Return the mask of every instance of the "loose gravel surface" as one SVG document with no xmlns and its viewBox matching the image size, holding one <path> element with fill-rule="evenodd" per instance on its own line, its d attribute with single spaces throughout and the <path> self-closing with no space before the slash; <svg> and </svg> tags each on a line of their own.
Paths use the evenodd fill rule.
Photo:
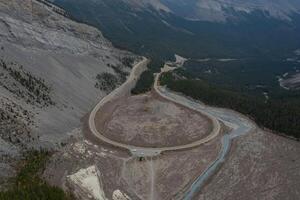
<svg viewBox="0 0 300 200">
<path fill-rule="evenodd" d="M 226 161 L 217 173 L 212 177 L 210 182 L 204 187 L 199 195 L 195 199 L 199 200 L 210 199 L 218 200 L 229 199 L 235 200 L 244 199 L 250 200 L 259 199 L 265 200 L 278 199 L 292 200 L 299 199 L 300 195 L 300 143 L 274 134 L 262 131 L 259 131 L 236 139 L 233 143 L 230 153 Z"/>
<path fill-rule="evenodd" d="M 132 145 L 150 147 L 161 147 L 174 146 L 186 144 L 199 140 L 209 135 L 212 129 L 210 120 L 197 112 L 163 99 L 153 93 L 148 93 L 148 94 L 119 99 L 106 105 L 99 111 L 96 119 L 97 125 L 97 129 L 106 137 L 118 142 Z"/>
<path fill-rule="evenodd" d="M 221 148 L 220 140 L 223 134 L 219 134 L 216 138 L 200 146 L 182 151 L 167 152 L 155 157 L 149 157 L 141 160 L 137 157 L 133 157 L 123 150 L 112 147 L 105 143 L 93 143 L 80 137 L 64 147 L 64 149 L 53 156 L 46 169 L 44 176 L 51 184 L 66 188 L 72 190 L 81 191 L 81 188 L 78 188 L 69 182 L 68 176 L 74 174 L 83 169 L 95 166 L 100 173 L 99 180 L 102 184 L 101 190 L 103 190 L 107 199 L 112 199 L 113 194 L 116 190 L 120 190 L 129 196 L 132 200 L 151 199 L 155 200 L 166 199 L 176 199 L 177 194 L 182 194 L 195 178 L 205 170 L 212 161 L 216 159 Z M 89 191 L 81 194 L 82 199 L 88 199 Z"/>
</svg>

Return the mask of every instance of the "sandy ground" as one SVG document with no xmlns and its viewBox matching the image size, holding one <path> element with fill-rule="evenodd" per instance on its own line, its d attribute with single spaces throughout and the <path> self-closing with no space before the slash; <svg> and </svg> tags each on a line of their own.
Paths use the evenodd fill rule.
<svg viewBox="0 0 300 200">
<path fill-rule="evenodd" d="M 96 119 L 96 125 L 98 130 L 105 136 L 115 141 L 138 146 L 153 147 L 158 147 L 173 146 L 187 144 L 205 137 L 211 132 L 211 124 L 209 119 L 196 112 L 170 102 L 159 97 L 154 93 L 148 93 L 148 94 L 123 98 L 105 105 L 97 114 Z"/>
<path fill-rule="evenodd" d="M 239 138 L 234 141 L 230 154 L 226 161 L 217 174 L 212 177 L 210 181 L 202 190 L 198 197 L 194 198 L 199 200 L 210 199 L 218 200 L 227 199 L 244 199 L 251 200 L 257 199 L 264 200 L 279 199 L 292 200 L 299 199 L 300 195 L 300 143 L 295 141 L 291 140 L 269 133 L 260 131 Z"/>
</svg>

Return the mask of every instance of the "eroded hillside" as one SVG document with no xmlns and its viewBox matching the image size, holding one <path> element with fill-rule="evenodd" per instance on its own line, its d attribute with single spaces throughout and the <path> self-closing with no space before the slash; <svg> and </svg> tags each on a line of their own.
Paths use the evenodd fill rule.
<svg viewBox="0 0 300 200">
<path fill-rule="evenodd" d="M 74 129 L 80 127 L 80 119 L 91 109 L 94 104 L 108 92 L 125 80 L 132 65 L 137 57 L 127 52 L 115 49 L 102 35 L 100 31 L 89 26 L 75 22 L 69 19 L 64 11 L 42 1 L 20 0 L 0 0 L 0 95 L 0 177 L 14 174 L 11 167 L 15 160 L 20 156 L 21 152 L 32 147 L 37 148 L 59 148 L 71 136 Z M 114 80 L 115 87 L 106 87 L 107 76 Z M 5 179 L 0 178 L 0 182 Z"/>
</svg>

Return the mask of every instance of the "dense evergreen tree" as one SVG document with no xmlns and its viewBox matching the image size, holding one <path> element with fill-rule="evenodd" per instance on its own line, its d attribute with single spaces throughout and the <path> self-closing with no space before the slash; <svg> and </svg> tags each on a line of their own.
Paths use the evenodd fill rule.
<svg viewBox="0 0 300 200">
<path fill-rule="evenodd" d="M 135 87 L 131 92 L 133 94 L 139 94 L 144 93 L 150 91 L 153 85 L 154 81 L 154 73 L 158 72 L 162 66 L 163 64 L 163 62 L 159 59 L 155 59 L 153 58 L 149 64 L 148 66 L 148 70 L 142 73 Z"/>
<path fill-rule="evenodd" d="M 267 102 L 261 98 L 244 94 L 212 85 L 202 80 L 178 79 L 171 73 L 167 73 L 162 76 L 161 80 L 161 84 L 165 85 L 172 90 L 178 92 L 182 93 L 195 99 L 200 100 L 209 105 L 229 108 L 235 110 L 248 116 L 261 126 L 268 128 L 278 133 L 282 133 L 300 139 L 300 98 L 292 99 L 287 97 L 280 99 L 271 99 Z"/>
</svg>

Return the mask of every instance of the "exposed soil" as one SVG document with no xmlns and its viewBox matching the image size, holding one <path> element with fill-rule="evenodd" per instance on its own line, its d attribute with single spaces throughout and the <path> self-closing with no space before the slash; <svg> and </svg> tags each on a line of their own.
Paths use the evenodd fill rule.
<svg viewBox="0 0 300 200">
<path fill-rule="evenodd" d="M 259 131 L 236 139 L 233 144 L 228 158 L 217 174 L 212 177 L 210 182 L 204 187 L 198 197 L 194 198 L 199 200 L 210 199 L 218 200 L 227 199 L 248 199 L 246 200 L 262 199 L 266 200 L 273 199 L 291 199 L 289 200 L 299 199 L 300 193 L 300 143 L 268 132 Z"/>
<path fill-rule="evenodd" d="M 103 184 L 103 189 L 108 199 L 112 199 L 113 191 L 120 190 L 129 195 L 132 200 L 145 199 L 173 199 L 177 195 L 185 191 L 185 187 L 189 186 L 196 177 L 204 171 L 213 160 L 215 160 L 221 147 L 220 139 L 221 135 L 204 145 L 189 150 L 165 153 L 157 157 L 143 159 L 141 162 L 138 158 L 130 157 L 127 152 L 99 144 L 95 145 L 87 140 L 81 139 L 75 141 L 66 146 L 64 150 L 54 155 L 45 172 L 44 177 L 52 184 L 62 187 L 69 187 L 67 176 L 75 173 L 81 169 L 87 168 L 91 166 L 96 166 L 101 175 L 100 177 Z"/>
<path fill-rule="evenodd" d="M 212 129 L 210 120 L 206 117 L 194 111 L 160 98 L 152 92 L 144 95 L 134 96 L 124 98 L 116 100 L 105 105 L 99 110 L 96 116 L 96 124 L 98 131 L 108 138 L 118 142 L 137 146 L 152 147 L 166 147 L 187 144 L 203 138 L 210 134 Z"/>
</svg>

